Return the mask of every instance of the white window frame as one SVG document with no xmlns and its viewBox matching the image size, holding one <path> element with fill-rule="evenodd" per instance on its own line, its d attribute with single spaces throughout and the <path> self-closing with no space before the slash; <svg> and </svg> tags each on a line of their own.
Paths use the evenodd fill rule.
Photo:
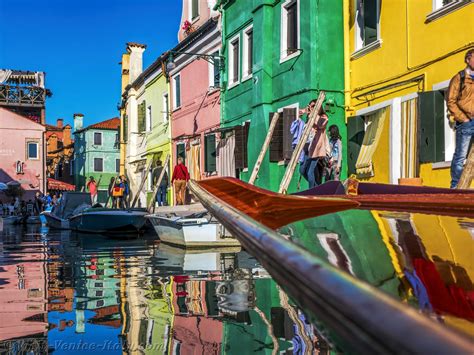
<svg viewBox="0 0 474 355">
<path fill-rule="evenodd" d="M 163 105 L 162 118 L 164 123 L 168 122 L 169 110 L 169 96 L 168 92 L 164 92 L 162 95 L 162 107 Z"/>
<path fill-rule="evenodd" d="M 93 145 L 96 146 L 102 146 L 103 144 L 103 137 L 102 132 L 93 132 Z M 95 141 L 95 136 L 96 134 L 100 134 L 101 137 L 100 140 L 101 143 L 100 144 L 96 144 Z"/>
<path fill-rule="evenodd" d="M 253 68 L 248 68 L 249 44 L 249 34 L 251 31 L 253 35 L 253 24 L 243 30 L 243 35 L 242 56 L 242 75 L 241 82 L 243 82 L 251 78 L 252 76 L 252 69 Z M 250 73 L 249 74 L 247 73 L 250 69 Z M 254 52 L 252 49 L 252 53 Z"/>
<path fill-rule="evenodd" d="M 214 77 L 215 63 L 208 62 L 208 70 L 209 88 L 210 88 L 214 89 L 219 87 L 220 86 L 215 87 Z M 214 50 L 216 51 L 212 51 L 210 55 L 215 55 L 219 56 L 219 50 Z"/>
<path fill-rule="evenodd" d="M 173 82 L 173 109 L 175 110 L 180 108 L 182 104 L 181 99 L 181 74 L 177 74 L 172 77 Z M 178 107 L 177 103 L 176 84 L 176 78 L 179 77 L 180 89 L 180 104 Z"/>
<path fill-rule="evenodd" d="M 39 142 L 30 140 L 26 142 L 26 154 L 27 160 L 38 160 L 40 159 Z M 30 157 L 29 152 L 29 145 L 31 144 L 35 144 L 36 146 L 36 157 Z"/>
<path fill-rule="evenodd" d="M 380 0 L 376 0 L 377 11 L 377 40 L 369 44 L 364 46 L 363 41 L 361 37 L 361 28 L 358 26 L 357 19 L 359 12 L 359 4 L 361 0 L 354 0 L 355 4 L 355 17 L 354 23 L 355 31 L 355 37 L 354 42 L 355 46 L 353 54 L 351 56 L 352 59 L 356 59 L 380 47 L 382 43 L 381 34 L 381 27 Z"/>
<path fill-rule="evenodd" d="M 146 132 L 150 132 L 152 128 L 152 107 L 151 105 L 146 107 L 145 127 Z"/>
<path fill-rule="evenodd" d="M 228 78 L 228 89 L 234 87 L 240 83 L 241 67 L 240 62 L 241 46 L 241 42 L 240 33 L 230 39 L 228 43 L 228 57 L 229 57 L 227 74 Z M 237 54 L 239 62 L 238 63 L 238 78 L 236 82 L 232 81 L 233 74 L 233 70 L 235 59 L 233 53 L 233 43 L 237 40 L 238 42 L 238 54 Z"/>
<path fill-rule="evenodd" d="M 430 22 L 449 14 L 457 10 L 462 7 L 473 3 L 470 1 L 454 1 L 446 5 L 442 5 L 442 0 L 432 0 L 432 12 L 426 16 L 426 22 Z"/>
<path fill-rule="evenodd" d="M 455 149 L 455 131 L 450 127 L 449 122 L 447 115 L 447 104 L 445 98 L 444 103 L 444 135 L 445 157 L 444 162 L 433 163 L 433 167 L 446 167 L 446 163 L 450 163 L 452 159 Z M 446 91 L 449 87 L 450 79 L 439 83 L 433 84 L 432 89 L 434 91 Z"/>
<path fill-rule="evenodd" d="M 188 21 L 192 23 L 197 22 L 200 18 L 200 11 L 199 7 L 200 3 L 201 0 L 198 1 L 197 15 L 193 20 L 192 15 L 192 8 L 193 0 L 188 0 Z"/>
<path fill-rule="evenodd" d="M 352 261 L 340 241 L 340 237 L 337 233 L 329 232 L 327 233 L 316 233 L 317 237 L 319 240 L 321 245 L 326 252 L 328 256 L 328 262 L 332 265 L 337 267 L 337 257 L 329 245 L 328 240 L 335 240 L 337 243 L 341 251 L 344 255 L 348 262 L 348 271 L 351 275 L 355 275 L 353 269 L 352 265 Z"/>
<path fill-rule="evenodd" d="M 147 190 L 148 192 L 152 192 L 153 190 L 153 180 L 152 182 L 153 176 L 153 169 L 151 169 L 150 171 L 149 169 L 147 180 Z"/>
<path fill-rule="evenodd" d="M 94 157 L 93 160 L 93 171 L 96 172 L 104 172 L 104 158 L 98 157 Z M 96 170 L 95 167 L 96 169 L 95 164 L 95 159 L 101 159 L 102 161 L 102 170 Z"/>
<path fill-rule="evenodd" d="M 287 40 L 287 8 L 290 3 L 296 2 L 297 16 L 297 24 L 298 40 L 297 46 L 299 50 L 300 46 L 301 40 L 300 17 L 300 0 L 287 0 L 281 4 L 281 11 L 280 44 L 280 63 L 287 61 L 300 55 L 301 51 L 300 50 L 295 51 L 295 52 L 288 55 Z"/>
</svg>

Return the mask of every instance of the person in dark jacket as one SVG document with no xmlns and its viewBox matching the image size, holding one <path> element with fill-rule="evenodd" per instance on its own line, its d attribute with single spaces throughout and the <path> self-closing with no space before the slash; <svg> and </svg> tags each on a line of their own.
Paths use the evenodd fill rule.
<svg viewBox="0 0 474 355">
<path fill-rule="evenodd" d="M 113 209 L 114 208 L 116 207 L 116 201 L 113 195 L 113 190 L 115 183 L 115 181 L 116 177 L 111 177 L 108 187 L 108 196 L 111 201 L 111 205 Z M 107 199 L 106 207 L 107 207 L 108 201 Z"/>
<path fill-rule="evenodd" d="M 158 206 L 163 206 L 167 205 L 167 190 L 169 182 L 168 175 L 165 169 L 164 174 L 159 186 L 158 185 L 158 190 L 156 194 L 156 200 L 158 204 Z M 156 162 L 156 167 L 153 172 L 153 186 L 157 186 L 158 180 L 164 168 L 162 165 L 161 159 Z"/>
<path fill-rule="evenodd" d="M 124 190 L 122 201 L 122 205 L 121 208 L 125 208 L 128 209 L 130 208 L 129 201 L 130 189 L 128 181 L 125 175 L 122 175 L 121 178 Z"/>
</svg>

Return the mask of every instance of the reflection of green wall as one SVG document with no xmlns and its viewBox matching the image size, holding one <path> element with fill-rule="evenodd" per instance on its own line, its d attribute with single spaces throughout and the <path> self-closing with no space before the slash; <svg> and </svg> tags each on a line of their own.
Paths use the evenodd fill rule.
<svg viewBox="0 0 474 355">
<path fill-rule="evenodd" d="M 166 350 L 165 345 L 167 342 L 170 335 L 166 333 L 171 329 L 173 317 L 172 311 L 169 308 L 167 301 L 164 299 L 154 298 L 153 292 L 151 292 L 146 296 L 148 299 L 148 317 L 154 321 L 152 336 L 152 341 L 153 347 L 145 349 L 145 353 L 148 354 L 162 353 Z"/>
<path fill-rule="evenodd" d="M 243 354 L 248 353 L 271 354 L 273 346 L 272 340 L 267 331 L 267 326 L 257 312 L 252 310 L 250 313 L 250 324 L 238 323 L 231 320 L 224 320 L 224 335 L 222 347 L 223 354 Z M 259 279 L 255 281 L 256 305 L 265 315 L 267 320 L 271 322 L 271 307 L 281 307 L 280 303 L 279 294 L 276 284 L 272 279 Z M 291 347 L 291 341 L 279 340 L 280 351 L 283 351 Z"/>
<path fill-rule="evenodd" d="M 358 278 L 368 282 L 373 285 L 398 298 L 398 288 L 400 283 L 392 264 L 388 251 L 383 241 L 377 224 L 370 211 L 356 210 L 350 210 L 335 214 L 325 215 L 291 224 L 281 229 L 281 233 L 288 234 L 290 228 L 296 241 L 307 249 L 321 258 L 327 259 L 328 255 L 326 251 L 321 245 L 317 233 L 335 233 L 339 235 L 339 239 L 351 262 L 354 273 Z"/>
</svg>

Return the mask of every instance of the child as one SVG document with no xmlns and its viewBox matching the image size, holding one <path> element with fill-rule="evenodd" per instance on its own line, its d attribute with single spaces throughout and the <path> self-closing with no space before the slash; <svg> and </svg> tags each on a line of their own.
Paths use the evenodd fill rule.
<svg viewBox="0 0 474 355">
<path fill-rule="evenodd" d="M 325 170 L 324 177 L 325 175 L 325 181 L 334 180 L 339 181 L 340 177 L 340 173 L 342 160 L 342 145 L 341 138 L 338 127 L 335 125 L 331 125 L 329 128 L 329 138 L 330 152 L 329 163 Z"/>
</svg>

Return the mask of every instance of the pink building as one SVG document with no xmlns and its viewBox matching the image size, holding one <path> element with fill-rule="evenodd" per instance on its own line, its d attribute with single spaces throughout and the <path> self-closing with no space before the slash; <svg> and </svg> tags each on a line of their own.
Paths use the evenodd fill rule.
<svg viewBox="0 0 474 355">
<path fill-rule="evenodd" d="M 170 63 L 168 63 L 168 73 L 170 78 L 171 104 L 171 120 L 172 156 L 174 165 L 178 156 L 183 157 L 193 179 L 199 180 L 217 174 L 216 161 L 216 132 L 220 124 L 220 95 L 219 52 L 221 44 L 220 23 L 219 13 L 212 11 L 215 1 L 192 1 L 184 0 L 182 21 L 178 36 L 180 43 L 170 51 Z M 206 56 L 200 58 L 197 54 Z M 182 52 L 191 53 L 195 54 L 186 54 Z"/>
<path fill-rule="evenodd" d="M 0 107 L 0 182 L 7 183 L 11 181 L 16 181 L 20 183 L 25 192 L 22 198 L 26 200 L 33 199 L 36 191 L 45 191 L 44 137 L 45 127 L 25 117 Z"/>
</svg>

